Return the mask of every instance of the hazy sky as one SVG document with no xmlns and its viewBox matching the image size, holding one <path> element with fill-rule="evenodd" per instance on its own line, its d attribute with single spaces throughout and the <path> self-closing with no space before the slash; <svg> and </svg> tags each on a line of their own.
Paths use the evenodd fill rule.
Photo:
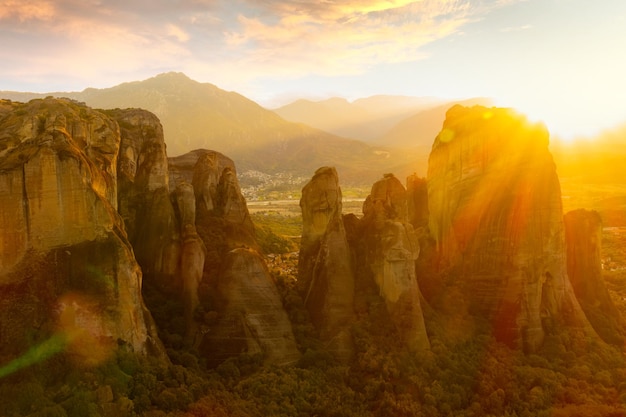
<svg viewBox="0 0 626 417">
<path fill-rule="evenodd" d="M 127 81 L 142 80 L 167 71 L 181 71 L 197 81 L 209 82 L 228 90 L 234 90 L 266 106 L 280 105 L 296 97 L 324 98 L 334 94 L 351 99 L 377 94 L 456 97 L 489 96 L 497 99 L 499 105 L 517 107 L 535 119 L 544 119 L 552 131 L 562 134 L 589 133 L 626 121 L 626 0 L 321 0 L 0 0 L 0 90 L 44 92 L 82 90 L 87 87 L 108 87 Z"/>
</svg>

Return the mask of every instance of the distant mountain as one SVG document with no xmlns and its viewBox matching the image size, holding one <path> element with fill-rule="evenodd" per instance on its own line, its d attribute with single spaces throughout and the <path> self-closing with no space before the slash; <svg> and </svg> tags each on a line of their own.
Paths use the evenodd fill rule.
<svg viewBox="0 0 626 417">
<path fill-rule="evenodd" d="M 235 161 L 239 171 L 256 170 L 267 173 L 288 172 L 298 176 L 308 177 L 321 165 L 331 165 L 336 167 L 342 178 L 342 183 L 348 185 L 370 184 L 383 173 L 396 166 L 411 166 L 412 157 L 410 153 L 370 146 L 362 142 L 333 135 L 299 123 L 288 122 L 275 113 L 236 93 L 222 90 L 212 84 L 195 82 L 183 74 L 170 72 L 142 81 L 129 82 L 105 89 L 88 88 L 80 92 L 68 92 L 39 94 L 29 93 L 1 92 L 0 97 L 18 101 L 27 101 L 34 98 L 49 96 L 67 97 L 85 103 L 94 108 L 143 108 L 156 114 L 162 123 L 169 156 L 177 156 L 199 148 L 215 150 L 227 155 Z"/>
<path fill-rule="evenodd" d="M 303 123 L 334 134 L 369 142 L 377 139 L 383 135 L 397 123 L 417 112 L 442 104 L 444 100 L 430 97 L 418 97 L 378 95 L 349 102 L 345 99 L 336 97 L 320 101 L 313 101 L 302 99 L 273 110 L 288 121 Z"/>
<path fill-rule="evenodd" d="M 467 100 L 457 101 L 449 101 L 434 107 L 418 112 L 396 124 L 375 142 L 375 143 L 391 147 L 427 147 L 428 154 L 433 143 L 434 139 L 440 131 L 448 109 L 457 104 L 469 107 L 476 105 L 491 106 L 493 100 L 486 98 L 472 98 Z"/>
</svg>

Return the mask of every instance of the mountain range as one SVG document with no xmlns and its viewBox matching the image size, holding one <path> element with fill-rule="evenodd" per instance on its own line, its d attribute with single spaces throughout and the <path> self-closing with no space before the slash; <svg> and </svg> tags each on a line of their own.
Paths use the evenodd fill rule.
<svg viewBox="0 0 626 417">
<path fill-rule="evenodd" d="M 181 73 L 169 72 L 141 81 L 129 82 L 105 89 L 88 88 L 80 92 L 27 93 L 6 91 L 0 92 L 0 97 L 23 102 L 48 96 L 65 97 L 84 103 L 95 108 L 141 108 L 149 110 L 160 118 L 167 141 L 168 155 L 176 156 L 198 148 L 214 149 L 229 155 L 236 161 L 240 173 L 252 170 L 267 174 L 285 173 L 298 177 L 307 177 L 320 165 L 334 165 L 347 185 L 368 185 L 384 172 L 395 172 L 402 177 L 415 172 L 424 176 L 430 146 L 445 116 L 445 111 L 452 103 L 431 97 L 377 96 L 356 100 L 350 104 L 346 99 L 334 98 L 321 102 L 300 100 L 274 111 L 269 110 L 237 93 L 225 91 L 209 83 L 199 83 Z"/>
<path fill-rule="evenodd" d="M 103 89 L 88 88 L 79 92 L 32 93 L 1 91 L 0 97 L 21 102 L 48 96 L 67 97 L 95 108 L 142 108 L 153 112 L 161 121 L 165 135 L 168 155 L 172 157 L 197 149 L 212 149 L 227 154 L 236 162 L 244 190 L 254 186 L 258 178 L 272 176 L 274 185 L 297 192 L 312 173 L 321 165 L 335 166 L 345 186 L 366 187 L 386 172 L 394 172 L 400 179 L 415 173 L 424 177 L 433 141 L 441 127 L 447 110 L 456 103 L 467 106 L 492 104 L 489 98 L 473 98 L 460 101 L 451 101 L 439 98 L 380 95 L 350 101 L 336 97 L 320 101 L 298 100 L 272 111 L 237 93 L 223 90 L 212 84 L 194 81 L 182 73 L 169 72 L 141 81 L 134 81 Z M 570 146 L 553 139 L 551 145 L 562 180 L 595 182 L 599 179 L 606 182 L 622 182 L 620 159 L 626 152 L 623 146 L 624 128 L 618 128 L 607 133 L 592 142 Z"/>
</svg>

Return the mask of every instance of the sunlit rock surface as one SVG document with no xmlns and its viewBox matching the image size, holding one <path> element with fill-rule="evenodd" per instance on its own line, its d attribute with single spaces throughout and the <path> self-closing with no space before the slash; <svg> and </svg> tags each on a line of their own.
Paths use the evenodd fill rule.
<svg viewBox="0 0 626 417">
<path fill-rule="evenodd" d="M 357 260 L 359 264 L 363 263 L 369 266 L 370 271 L 388 310 L 391 320 L 398 330 L 403 342 L 410 350 L 427 349 L 429 345 L 420 300 L 421 296 L 416 276 L 415 264 L 420 252 L 420 248 L 418 238 L 408 217 L 407 192 L 399 180 L 391 174 L 386 174 L 384 178 L 376 182 L 372 187 L 371 192 L 364 203 L 363 210 L 364 216 L 361 222 L 361 240 L 363 247 Z"/>
<path fill-rule="evenodd" d="M 554 163 L 548 149 L 548 132 L 543 125 L 530 123 L 523 117 L 508 109 L 455 106 L 448 111 L 441 131 L 435 140 L 429 161 L 428 175 L 429 229 L 437 243 L 440 259 L 440 272 L 460 291 L 472 314 L 480 314 L 491 321 L 495 335 L 501 341 L 535 352 L 553 326 L 568 325 L 589 328 L 588 324 L 575 297 L 567 276 L 560 186 Z"/>
<path fill-rule="evenodd" d="M 602 239 L 602 221 L 600 215 L 594 211 L 580 209 L 568 212 L 564 217 L 567 252 L 567 269 L 569 278 L 581 306 L 592 325 L 599 335 L 607 342 L 617 344 L 622 344 L 624 340 L 622 319 L 607 290 L 602 275 L 602 261 L 601 257 Z"/>
<path fill-rule="evenodd" d="M 312 178 L 303 188 L 300 203 L 303 220 L 303 229 L 299 259 L 298 284 L 313 322 L 320 332 L 320 339 L 328 344 L 328 349 L 336 353 L 338 357 L 346 360 L 352 355 L 353 349 L 349 327 L 354 315 L 354 276 L 350 251 L 346 237 L 342 216 L 342 197 L 336 170 L 330 167 L 322 167 L 317 170 Z"/>
<path fill-rule="evenodd" d="M 117 160 L 120 143 L 119 125 L 105 114 L 68 100 L 44 99 L 18 105 L 0 118 L 0 353 L 12 355 L 21 353 L 43 337 L 60 335 L 65 344 L 64 348 L 86 358 L 94 357 L 123 343 L 140 352 L 158 352 L 160 348 L 150 314 L 145 309 L 141 295 L 141 271 L 136 262 L 121 219 L 117 212 Z"/>
</svg>

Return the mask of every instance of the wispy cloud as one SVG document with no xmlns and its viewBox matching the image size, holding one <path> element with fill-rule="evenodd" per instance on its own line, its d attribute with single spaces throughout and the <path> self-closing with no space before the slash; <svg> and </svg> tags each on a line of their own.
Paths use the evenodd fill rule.
<svg viewBox="0 0 626 417">
<path fill-rule="evenodd" d="M 234 2 L 223 0 L 136 0 L 0 0 L 0 42 L 11 47 L 0 50 L 0 58 L 4 63 L 0 76 L 44 78 L 65 75 L 93 86 L 93 79 L 110 79 L 113 83 L 130 74 L 154 75 L 155 71 L 175 69 L 196 74 L 202 72 L 218 83 L 221 78 L 247 80 L 264 76 L 345 75 L 358 73 L 379 64 L 415 61 L 427 57 L 421 48 L 429 43 L 460 32 L 463 25 L 502 5 L 502 0 L 356 0 L 334 1 L 286 0 L 279 1 L 241 0 Z"/>
<path fill-rule="evenodd" d="M 15 19 L 20 22 L 35 20 L 46 21 L 51 20 L 55 13 L 53 2 L 43 0 L 37 1 L 6 0 L 0 2 L 0 20 Z"/>
<path fill-rule="evenodd" d="M 514 32 L 523 31 L 525 30 L 532 29 L 532 25 L 528 24 L 524 24 L 526 25 L 516 26 L 505 27 L 501 29 L 500 28 L 500 32 L 505 32 L 503 33 L 510 32 Z"/>
<path fill-rule="evenodd" d="M 426 54 L 421 50 L 424 45 L 458 32 L 463 25 L 496 7 L 500 7 L 499 2 L 458 0 L 355 0 L 342 2 L 297 0 L 289 0 L 273 3 L 257 0 L 249 0 L 254 16 L 241 13 L 238 18 L 239 25 L 225 34 L 227 47 L 237 51 L 248 66 L 254 65 L 261 72 L 295 76 L 313 73 L 325 75 L 340 75 L 358 73 L 378 64 L 414 61 L 425 58 Z"/>
</svg>

